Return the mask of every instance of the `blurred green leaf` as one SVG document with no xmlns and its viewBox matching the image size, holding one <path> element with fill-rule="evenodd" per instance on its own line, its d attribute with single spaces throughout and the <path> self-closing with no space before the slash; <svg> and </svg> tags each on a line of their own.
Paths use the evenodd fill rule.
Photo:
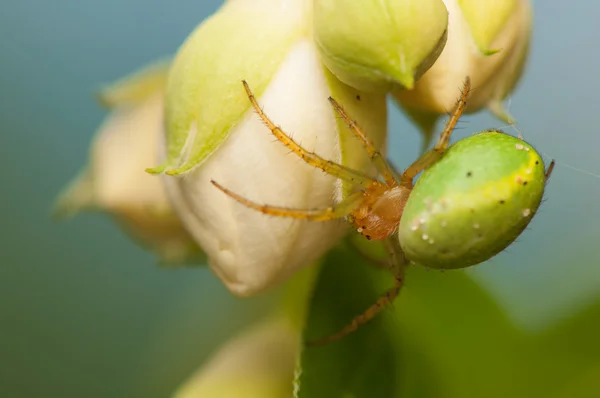
<svg viewBox="0 0 600 398">
<path fill-rule="evenodd" d="M 398 397 L 449 398 L 480 397 L 485 398 L 524 397 L 588 398 L 600 396 L 600 344 L 593 344 L 600 334 L 600 300 L 544 332 L 532 334 L 517 328 L 485 289 L 469 276 L 469 270 L 439 272 L 412 265 L 408 270 L 405 285 L 399 297 L 392 306 L 356 332 L 326 346 L 306 348 L 302 354 L 299 398 L 340 397 Z M 379 245 L 358 240 L 359 252 L 349 244 L 332 251 L 326 258 L 312 299 L 305 335 L 306 340 L 323 337 L 338 331 L 377 299 L 393 282 L 391 275 L 376 268 L 359 253 L 377 257 L 383 253 Z"/>
<path fill-rule="evenodd" d="M 596 398 L 600 393 L 600 362 L 596 366 L 586 370 L 578 372 L 572 381 L 568 382 L 564 388 L 558 389 L 557 398 Z"/>
<path fill-rule="evenodd" d="M 537 336 L 533 336 L 530 342 L 530 347 L 537 359 L 537 365 L 533 370 L 530 375 L 533 388 L 541 385 L 555 396 L 563 398 L 583 398 L 600 396 L 600 345 L 597 341 L 600 334 L 600 296 L 595 301 L 558 324 Z"/>
<path fill-rule="evenodd" d="M 396 389 L 395 379 L 398 366 L 394 353 L 394 344 L 389 330 L 383 326 L 383 319 L 392 315 L 388 312 L 376 318 L 366 327 L 362 328 L 338 342 L 323 346 L 305 348 L 302 357 L 302 371 L 299 397 L 391 397 Z M 372 303 L 381 292 L 379 287 L 392 282 L 391 277 L 382 272 L 378 272 L 362 265 L 357 257 L 348 251 L 334 250 L 326 258 L 311 304 L 305 336 L 308 340 L 323 337 L 342 328 L 356 315 Z"/>
<path fill-rule="evenodd" d="M 442 388 L 435 397 L 517 397 L 523 378 L 518 364 L 523 363 L 519 357 L 525 342 L 522 333 L 513 326 L 494 300 L 463 271 L 430 271 L 415 266 L 408 272 L 405 290 L 397 304 L 395 311 L 398 327 L 405 339 L 419 349 L 419 355 L 425 355 L 430 359 L 428 373 L 433 377 L 429 380 Z"/>
<path fill-rule="evenodd" d="M 525 338 L 510 322 L 494 301 L 462 271 L 440 272 L 414 267 L 409 270 L 405 287 L 393 306 L 353 334 L 327 346 L 306 348 L 303 353 L 300 397 L 477 397 L 499 397 L 516 396 L 524 379 L 518 365 Z M 375 300 L 392 282 L 392 276 L 374 268 L 352 251 L 334 250 L 327 258 L 313 298 L 305 336 L 308 340 L 325 336 L 340 329 Z"/>
</svg>

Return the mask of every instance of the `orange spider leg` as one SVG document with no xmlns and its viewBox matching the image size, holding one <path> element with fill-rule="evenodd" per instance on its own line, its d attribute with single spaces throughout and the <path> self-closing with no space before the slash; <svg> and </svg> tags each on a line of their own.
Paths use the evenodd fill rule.
<svg viewBox="0 0 600 398">
<path fill-rule="evenodd" d="M 305 344 L 308 346 L 314 346 L 327 344 L 341 339 L 345 336 L 355 331 L 360 327 L 372 319 L 388 305 L 393 302 L 398 295 L 404 283 L 404 276 L 405 266 L 409 263 L 400 247 L 396 235 L 388 238 L 384 241 L 388 250 L 393 263 L 394 281 L 394 285 L 383 294 L 374 304 L 369 307 L 361 314 L 357 316 L 346 326 L 338 332 L 324 338 L 310 341 Z"/>
<path fill-rule="evenodd" d="M 284 207 L 280 207 L 268 205 L 262 205 L 247 199 L 242 196 L 237 194 L 222 186 L 213 180 L 210 182 L 224 193 L 238 202 L 248 207 L 258 211 L 264 214 L 281 217 L 285 217 L 299 219 L 305 219 L 315 221 L 328 221 L 346 216 L 359 206 L 363 199 L 363 192 L 357 192 L 349 196 L 336 205 L 323 209 L 297 209 Z"/>
<path fill-rule="evenodd" d="M 461 96 L 455 106 L 451 115 L 434 148 L 426 153 L 407 168 L 401 176 L 401 185 L 409 187 L 412 187 L 412 182 L 416 175 L 437 161 L 442 155 L 448 146 L 451 135 L 458 121 L 466 108 L 467 100 L 471 87 L 470 79 L 467 77 L 465 81 Z"/>
<path fill-rule="evenodd" d="M 386 160 L 381 154 L 374 144 L 364 132 L 355 120 L 351 119 L 340 104 L 333 98 L 329 96 L 329 100 L 335 109 L 344 120 L 352 132 L 359 138 L 366 150 L 372 162 L 388 186 L 396 185 L 397 182 L 394 176 L 392 169 Z"/>
<path fill-rule="evenodd" d="M 340 179 L 356 184 L 363 187 L 369 187 L 375 180 L 368 176 L 339 164 L 322 158 L 315 153 L 308 151 L 303 148 L 271 121 L 259 106 L 257 101 L 249 87 L 246 81 L 242 81 L 248 97 L 252 105 L 259 116 L 271 131 L 273 135 L 289 149 L 303 159 L 306 163 Z"/>
</svg>

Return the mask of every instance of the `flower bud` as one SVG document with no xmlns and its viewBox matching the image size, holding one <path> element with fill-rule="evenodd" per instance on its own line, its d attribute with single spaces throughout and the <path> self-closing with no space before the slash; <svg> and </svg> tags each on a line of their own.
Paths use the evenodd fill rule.
<svg viewBox="0 0 600 398">
<path fill-rule="evenodd" d="M 244 331 L 238 336 L 220 348 L 197 373 L 190 378 L 173 396 L 177 398 L 215 397 L 239 397 L 276 398 L 292 396 L 294 370 L 300 346 L 300 334 L 290 323 L 278 317 L 261 322 Z"/>
<path fill-rule="evenodd" d="M 513 123 L 512 117 L 504 110 L 502 102 L 515 87 L 522 73 L 528 52 L 532 22 L 532 12 L 529 0 L 511 0 L 503 1 L 481 0 L 444 0 L 449 13 L 448 40 L 442 53 L 436 62 L 415 85 L 413 90 L 394 93 L 395 97 L 408 114 L 421 128 L 428 143 L 432 135 L 438 117 L 452 109 L 459 95 L 463 80 L 469 75 L 474 89 L 471 94 L 466 111 L 475 112 L 485 107 L 506 123 Z"/>
<path fill-rule="evenodd" d="M 174 397 L 179 398 L 210 397 L 245 397 L 268 398 L 291 397 L 293 388 L 297 387 L 293 382 L 302 346 L 302 335 L 306 324 L 312 296 L 321 265 L 318 263 L 297 273 L 287 282 L 278 288 L 278 292 L 270 297 L 272 305 L 267 316 L 244 330 L 237 336 L 219 348 L 197 372 L 179 388 Z"/>
<path fill-rule="evenodd" d="M 89 163 L 59 197 L 54 208 L 55 215 L 59 217 L 71 216 L 82 211 L 93 210 L 108 213 L 135 239 L 155 252 L 163 263 L 172 264 L 201 260 L 201 252 L 172 210 L 162 182 L 144 172 L 145 165 L 158 159 L 158 145 L 163 133 L 163 98 L 168 62 L 159 62 L 102 90 L 100 94 L 100 101 L 111 109 L 111 113 L 98 130 L 91 146 Z"/>
<path fill-rule="evenodd" d="M 322 64 L 310 35 L 310 7 L 302 0 L 264 0 L 260 1 L 239 0 L 226 3 L 223 8 L 194 31 L 177 54 L 168 82 L 166 110 L 167 141 L 165 162 L 149 172 L 166 174 L 167 188 L 174 207 L 187 228 L 209 257 L 209 265 L 234 294 L 244 296 L 255 294 L 288 277 L 326 252 L 347 229 L 344 222 L 316 222 L 269 216 L 239 204 L 212 185 L 211 180 L 257 203 L 294 208 L 316 209 L 329 207 L 345 195 L 347 186 L 338 184 L 334 178 L 305 163 L 276 140 L 253 110 L 241 82 L 245 79 L 267 116 L 308 150 L 352 168 L 365 171 L 369 163 L 364 149 L 334 112 L 328 101 L 329 96 L 336 98 L 367 132 L 379 147 L 384 143 L 386 128 L 386 108 L 384 95 L 362 93 L 342 84 Z"/>
<path fill-rule="evenodd" d="M 444 47 L 448 20 L 448 14 L 442 0 L 386 0 L 377 2 L 361 0 L 314 0 L 314 37 L 326 65 L 341 81 L 355 88 L 368 91 L 388 91 L 399 86 L 407 88 L 412 88 L 416 80 L 431 67 Z"/>
</svg>

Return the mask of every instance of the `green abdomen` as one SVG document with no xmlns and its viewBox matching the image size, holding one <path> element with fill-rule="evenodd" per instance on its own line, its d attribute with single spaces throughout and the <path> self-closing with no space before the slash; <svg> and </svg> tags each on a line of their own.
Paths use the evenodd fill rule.
<svg viewBox="0 0 600 398">
<path fill-rule="evenodd" d="M 530 145 L 519 139 L 499 132 L 484 132 L 459 141 L 450 147 L 439 161 L 425 171 L 416 183 L 404 210 L 399 229 L 399 237 L 402 248 L 410 260 L 428 267 L 447 269 L 467 267 L 487 260 L 505 248 L 516 239 L 528 224 L 539 207 L 544 190 L 545 178 L 544 164 L 540 156 Z"/>
</svg>

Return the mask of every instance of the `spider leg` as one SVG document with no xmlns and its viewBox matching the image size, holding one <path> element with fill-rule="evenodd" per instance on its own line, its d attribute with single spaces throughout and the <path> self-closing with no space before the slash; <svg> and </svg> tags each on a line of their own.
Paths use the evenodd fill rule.
<svg viewBox="0 0 600 398">
<path fill-rule="evenodd" d="M 384 240 L 390 254 L 393 263 L 394 281 L 394 285 L 389 289 L 372 305 L 361 314 L 357 316 L 346 326 L 338 332 L 327 337 L 307 342 L 306 346 L 315 346 L 327 344 L 339 340 L 345 336 L 355 331 L 361 326 L 365 324 L 372 319 L 397 297 L 404 282 L 404 271 L 408 261 L 401 249 L 396 234 Z"/>
<path fill-rule="evenodd" d="M 260 107 L 255 97 L 249 87 L 246 81 L 242 81 L 244 87 L 248 97 L 255 111 L 271 131 L 273 135 L 289 149 L 297 155 L 308 164 L 312 166 L 320 169 L 324 172 L 342 180 L 350 182 L 363 187 L 367 187 L 376 181 L 370 177 L 364 174 L 329 160 L 325 160 L 318 155 L 303 148 L 297 143 L 279 127 L 274 124 L 263 111 Z"/>
<path fill-rule="evenodd" d="M 355 120 L 351 119 L 340 104 L 333 98 L 329 96 L 329 101 L 337 112 L 344 120 L 350 129 L 361 142 L 365 148 L 373 164 L 381 175 L 388 186 L 392 185 L 396 185 L 397 181 L 394 177 L 394 174 L 390 166 L 386 160 L 381 154 L 374 144 L 364 132 Z"/>
<path fill-rule="evenodd" d="M 262 205 L 247 199 L 242 196 L 237 194 L 222 186 L 213 180 L 210 182 L 224 193 L 238 202 L 248 207 L 268 215 L 300 219 L 305 219 L 315 221 L 326 221 L 344 217 L 356 208 L 360 204 L 363 199 L 363 192 L 358 192 L 354 193 L 347 197 L 335 206 L 323 209 L 298 209 L 266 205 Z"/>
<path fill-rule="evenodd" d="M 553 159 L 545 172 L 545 183 L 547 184 L 548 181 L 551 175 L 555 165 L 555 161 Z"/>
<path fill-rule="evenodd" d="M 437 161 L 442 155 L 448 146 L 452 133 L 458 121 L 466 108 L 467 98 L 471 88 L 471 84 L 468 76 L 465 80 L 461 96 L 457 102 L 445 127 L 441 134 L 439 139 L 434 148 L 426 153 L 407 168 L 401 176 L 401 185 L 409 187 L 412 187 L 412 180 L 422 171 Z"/>
<path fill-rule="evenodd" d="M 394 176 L 394 178 L 398 181 L 400 181 L 401 175 L 402 174 L 392 162 L 388 160 L 388 164 Z"/>
</svg>

